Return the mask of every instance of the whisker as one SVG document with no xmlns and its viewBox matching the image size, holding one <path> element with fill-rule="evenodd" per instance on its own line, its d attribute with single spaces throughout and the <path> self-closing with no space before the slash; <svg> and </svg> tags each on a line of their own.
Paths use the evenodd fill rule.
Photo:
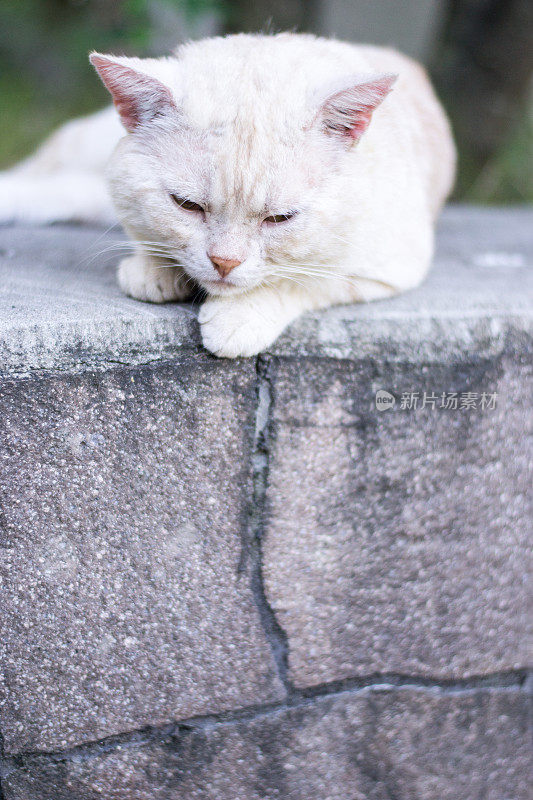
<svg viewBox="0 0 533 800">
<path fill-rule="evenodd" d="M 119 227 L 120 224 L 121 223 L 117 222 L 112 224 L 101 233 L 94 241 L 91 245 L 91 247 L 95 247 L 107 234 L 115 228 Z"/>
<path fill-rule="evenodd" d="M 285 265 L 281 265 L 282 269 L 280 270 L 275 270 L 273 274 L 284 276 L 291 275 L 304 276 L 316 278 L 330 278 L 335 279 L 350 280 L 361 276 L 358 276 L 353 274 L 339 273 L 324 269 L 320 270 L 316 268 L 305 265 L 300 265 L 296 268 L 289 271 L 286 270 Z"/>
<path fill-rule="evenodd" d="M 333 233 L 330 232 L 328 235 L 332 236 L 342 242 L 351 245 L 355 244 L 350 240 Z"/>
<path fill-rule="evenodd" d="M 77 266 L 87 266 L 92 264 L 97 259 L 114 254 L 118 255 L 131 253 L 132 255 L 140 249 L 143 254 L 157 258 L 161 258 L 165 259 L 174 255 L 171 250 L 163 250 L 152 246 L 144 245 L 139 249 L 134 243 L 124 242 L 110 245 L 87 257 L 79 261 Z"/>
<path fill-rule="evenodd" d="M 354 273 L 347 274 L 343 273 L 336 273 L 329 271 L 319 271 L 315 269 L 309 269 L 302 267 L 297 274 L 317 281 L 331 279 L 338 281 L 343 281 L 352 286 L 354 280 L 360 280 L 373 283 L 378 284 L 393 293 L 395 290 L 393 285 L 376 277 Z M 279 275 L 284 277 L 284 279 L 290 279 L 291 275 L 280 272 Z"/>
<path fill-rule="evenodd" d="M 279 277 L 283 280 L 286 280 L 296 284 L 302 288 L 307 288 L 307 284 L 301 280 L 300 280 L 293 275 L 280 273 Z"/>
</svg>

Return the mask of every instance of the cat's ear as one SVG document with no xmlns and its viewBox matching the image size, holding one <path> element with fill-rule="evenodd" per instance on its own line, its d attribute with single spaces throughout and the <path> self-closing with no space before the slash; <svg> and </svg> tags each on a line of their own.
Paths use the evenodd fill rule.
<svg viewBox="0 0 533 800">
<path fill-rule="evenodd" d="M 339 137 L 345 143 L 350 144 L 360 139 L 370 123 L 373 112 L 389 93 L 398 76 L 393 74 L 383 74 L 357 82 L 353 79 L 345 81 L 344 87 L 338 88 L 327 95 L 320 105 L 318 120 L 322 127 L 328 134 Z"/>
<path fill-rule="evenodd" d="M 143 60 L 109 56 L 93 52 L 88 59 L 95 68 L 104 84 L 110 93 L 123 125 L 130 132 L 134 131 L 138 126 L 149 121 L 169 111 L 177 111 L 173 97 L 169 89 L 156 78 L 144 73 L 142 69 Z"/>
</svg>

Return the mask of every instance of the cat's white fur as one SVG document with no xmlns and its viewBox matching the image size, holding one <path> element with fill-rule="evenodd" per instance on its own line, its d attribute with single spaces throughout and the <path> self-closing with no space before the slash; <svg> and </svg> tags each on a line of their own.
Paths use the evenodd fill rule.
<svg viewBox="0 0 533 800">
<path fill-rule="evenodd" d="M 28 220 L 37 223 L 73 219 L 110 223 L 116 218 L 105 187 L 105 170 L 119 219 L 137 245 L 135 254 L 121 261 L 118 280 L 125 292 L 138 299 L 159 302 L 186 298 L 193 280 L 209 293 L 198 315 L 206 348 L 219 356 L 250 356 L 269 346 L 289 322 L 302 312 L 339 303 L 379 299 L 416 286 L 425 275 L 432 257 L 434 220 L 452 185 L 456 157 L 448 123 L 422 68 L 396 51 L 370 46 L 359 46 L 294 34 L 242 35 L 205 40 L 181 46 L 173 57 L 158 60 L 93 56 L 93 62 L 113 94 L 129 134 L 125 136 L 114 109 L 66 124 L 30 159 L 0 177 L 0 220 Z M 209 256 L 242 261 L 222 280 Z M 170 197 L 171 192 L 206 207 L 206 215 L 181 209 Z M 286 223 L 270 224 L 265 217 L 297 211 Z"/>
</svg>

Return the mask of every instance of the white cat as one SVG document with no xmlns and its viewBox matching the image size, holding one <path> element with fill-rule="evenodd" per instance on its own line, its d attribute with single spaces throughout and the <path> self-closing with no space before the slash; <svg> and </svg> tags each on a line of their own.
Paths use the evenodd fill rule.
<svg viewBox="0 0 533 800">
<path fill-rule="evenodd" d="M 386 298 L 420 283 L 432 259 L 434 220 L 453 183 L 455 152 L 447 120 L 420 65 L 391 50 L 324 40 L 307 35 L 283 34 L 274 36 L 238 35 L 186 44 L 170 58 L 140 59 L 93 54 L 90 59 L 113 98 L 119 117 L 111 109 L 65 125 L 32 158 L 0 177 L 0 219 L 45 222 L 70 219 L 111 222 L 115 216 L 105 188 L 104 169 L 113 150 L 106 174 L 114 207 L 126 231 L 136 243 L 135 254 L 121 261 L 117 275 L 122 289 L 134 298 L 155 302 L 185 299 L 197 283 L 208 293 L 199 315 L 204 346 L 221 357 L 250 356 L 269 346 L 290 321 L 305 311 L 335 304 Z"/>
</svg>

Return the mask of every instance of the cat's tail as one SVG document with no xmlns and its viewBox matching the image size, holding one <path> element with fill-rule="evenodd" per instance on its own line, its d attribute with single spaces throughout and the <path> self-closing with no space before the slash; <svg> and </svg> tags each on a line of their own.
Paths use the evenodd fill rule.
<svg viewBox="0 0 533 800">
<path fill-rule="evenodd" d="M 124 132 L 112 107 L 86 117 L 68 122 L 49 137 L 32 156 L 9 170 L 0 173 L 0 223 L 27 222 L 37 224 L 70 221 L 110 224 L 116 223 L 117 218 L 107 191 L 104 176 L 105 167 L 116 144 Z"/>
</svg>

